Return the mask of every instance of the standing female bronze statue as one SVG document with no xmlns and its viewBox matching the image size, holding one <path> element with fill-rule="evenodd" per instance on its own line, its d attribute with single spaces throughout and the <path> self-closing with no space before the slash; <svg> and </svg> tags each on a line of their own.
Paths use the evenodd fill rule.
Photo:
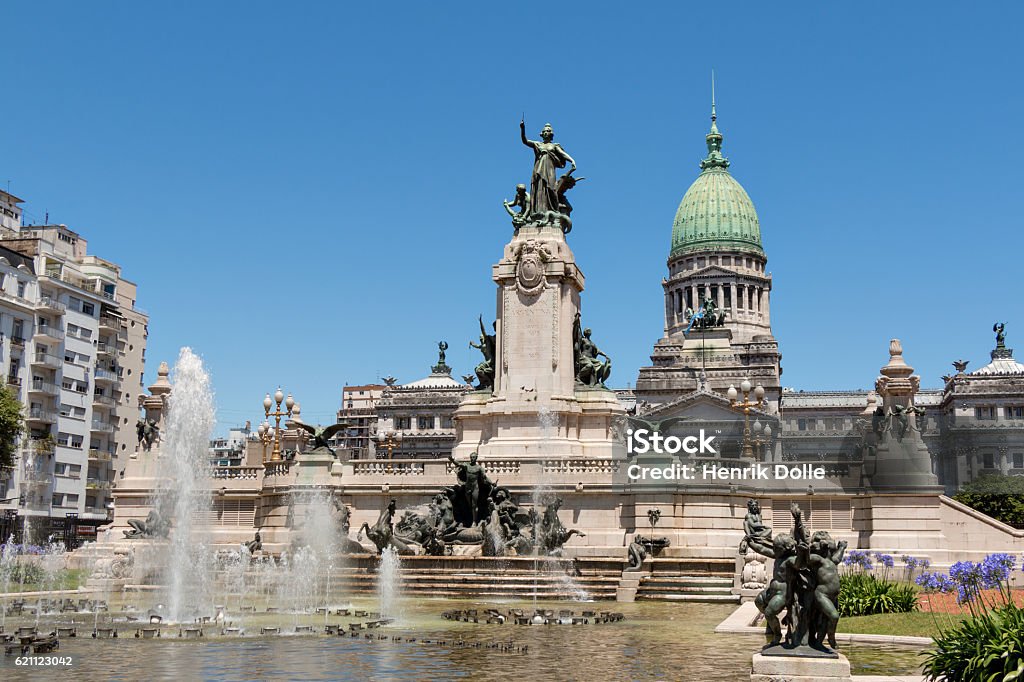
<svg viewBox="0 0 1024 682">
<path fill-rule="evenodd" d="M 559 212 L 559 193 L 556 181 L 555 168 L 564 168 L 567 163 L 571 166 L 569 173 L 576 171 L 575 160 L 557 143 L 553 142 L 553 130 L 550 124 L 545 124 L 540 134 L 541 142 L 527 139 L 525 129 L 525 120 L 521 120 L 520 125 L 522 143 L 534 150 L 535 160 L 531 180 L 531 188 L 529 200 L 531 214 L 543 214 L 549 211 Z"/>
</svg>

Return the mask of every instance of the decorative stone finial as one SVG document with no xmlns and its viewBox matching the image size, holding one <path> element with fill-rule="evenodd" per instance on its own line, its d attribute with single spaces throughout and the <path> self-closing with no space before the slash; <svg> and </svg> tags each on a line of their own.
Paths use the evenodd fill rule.
<svg viewBox="0 0 1024 682">
<path fill-rule="evenodd" d="M 906 363 L 903 357 L 903 348 L 899 339 L 891 339 L 889 347 L 890 360 L 880 371 L 880 375 L 876 381 L 876 390 L 883 401 L 883 407 L 889 410 L 894 402 L 906 406 L 911 405 L 913 396 L 917 391 L 920 384 L 920 377 L 913 374 L 913 368 Z"/>
<path fill-rule="evenodd" d="M 157 371 L 158 377 L 156 381 L 149 388 L 149 392 L 155 396 L 165 395 L 171 392 L 172 386 L 168 378 L 170 370 L 167 362 L 163 361 L 159 366 Z"/>
</svg>

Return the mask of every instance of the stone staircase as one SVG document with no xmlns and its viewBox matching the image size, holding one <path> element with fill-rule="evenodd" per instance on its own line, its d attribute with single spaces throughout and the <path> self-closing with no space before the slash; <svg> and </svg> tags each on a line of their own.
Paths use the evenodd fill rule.
<svg viewBox="0 0 1024 682">
<path fill-rule="evenodd" d="M 473 599 L 531 599 L 562 600 L 609 600 L 615 598 L 621 570 L 621 559 L 584 558 L 576 560 L 522 557 L 491 558 L 487 557 L 457 557 L 403 557 L 400 572 L 403 595 Z M 335 571 L 332 581 L 332 590 L 340 594 L 375 594 L 377 589 L 377 561 L 375 557 L 358 557 L 346 567 Z"/>
<path fill-rule="evenodd" d="M 740 596 L 732 594 L 735 559 L 697 558 L 656 558 L 645 563 L 642 571 L 622 573 L 619 585 L 619 597 L 621 601 L 644 600 L 655 600 L 708 603 L 740 603 Z"/>
</svg>

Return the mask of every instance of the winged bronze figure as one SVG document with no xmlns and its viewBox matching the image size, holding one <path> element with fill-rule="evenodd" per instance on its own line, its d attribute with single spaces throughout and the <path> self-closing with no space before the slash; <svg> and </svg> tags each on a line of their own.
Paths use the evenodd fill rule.
<svg viewBox="0 0 1024 682">
<path fill-rule="evenodd" d="M 308 425 L 300 421 L 295 420 L 293 423 L 296 427 L 300 428 L 312 435 L 314 439 L 314 449 L 325 448 L 334 454 L 334 450 L 329 446 L 329 441 L 338 431 L 349 428 L 353 425 L 346 423 L 340 423 L 332 424 L 326 427 L 316 427 Z"/>
</svg>

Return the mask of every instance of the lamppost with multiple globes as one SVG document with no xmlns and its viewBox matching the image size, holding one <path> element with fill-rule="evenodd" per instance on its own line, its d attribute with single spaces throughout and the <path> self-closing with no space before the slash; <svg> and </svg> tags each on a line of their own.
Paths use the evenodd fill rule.
<svg viewBox="0 0 1024 682">
<path fill-rule="evenodd" d="M 748 378 L 743 379 L 738 393 L 735 386 L 731 385 L 726 393 L 733 408 L 742 409 L 744 414 L 744 431 L 742 456 L 747 457 L 753 457 L 753 452 L 749 420 L 749 416 L 751 409 L 763 407 L 765 391 L 763 386 L 759 384 L 753 388 Z M 743 400 L 737 400 L 741 392 Z M 751 393 L 755 399 L 751 400 Z"/>
<path fill-rule="evenodd" d="M 770 447 L 772 440 L 773 432 L 770 424 L 762 426 L 760 420 L 755 420 L 753 427 L 753 434 L 750 440 L 754 448 L 755 455 L 762 459 L 767 447 Z"/>
<path fill-rule="evenodd" d="M 383 448 L 387 450 L 387 459 L 391 460 L 394 449 L 400 446 L 403 438 L 403 433 L 399 430 L 382 430 L 377 433 L 376 438 L 379 448 Z M 378 450 L 377 459 L 384 459 Z"/>
<path fill-rule="evenodd" d="M 263 402 L 267 420 L 261 426 L 261 439 L 268 436 L 268 432 L 272 432 L 273 446 L 270 461 L 281 461 L 280 437 L 281 431 L 280 426 L 281 418 L 287 416 L 291 419 L 295 401 L 290 393 L 285 397 L 279 386 L 272 399 L 268 392 Z M 271 416 L 275 417 L 275 426 L 271 428 L 268 421 Z M 285 411 L 282 411 L 282 402 L 284 403 Z M 275 407 L 275 411 L 271 412 L 271 407 Z"/>
<path fill-rule="evenodd" d="M 262 444 L 262 460 L 265 465 L 267 462 L 267 447 L 273 442 L 274 434 L 274 429 L 270 425 L 266 420 L 261 423 L 257 429 L 258 438 Z"/>
</svg>

